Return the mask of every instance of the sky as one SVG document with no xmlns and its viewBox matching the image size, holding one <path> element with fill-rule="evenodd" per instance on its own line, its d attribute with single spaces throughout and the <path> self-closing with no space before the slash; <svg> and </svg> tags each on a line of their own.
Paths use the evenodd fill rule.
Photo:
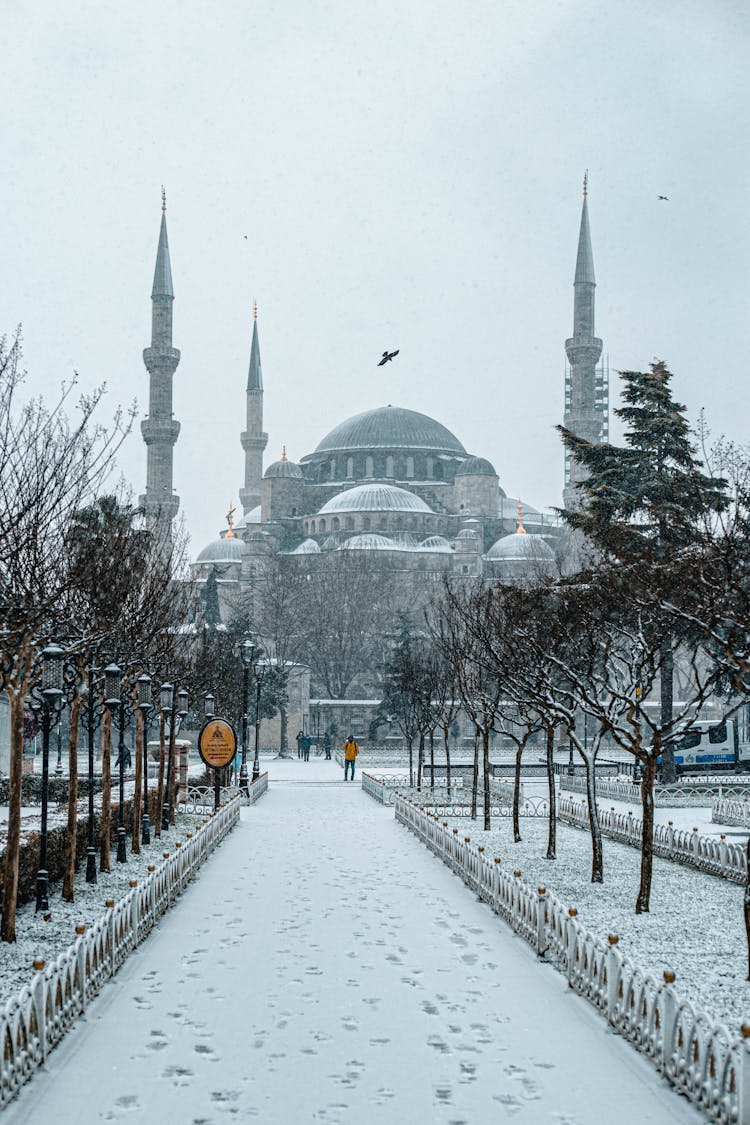
<svg viewBox="0 0 750 1125">
<path fill-rule="evenodd" d="M 242 429 L 254 299 L 258 301 L 269 465 L 285 445 L 292 460 L 308 454 L 334 425 L 358 412 L 390 403 L 429 413 L 451 429 L 470 452 L 491 459 L 507 492 L 540 507 L 561 503 L 563 456 L 555 426 L 562 418 L 565 338 L 572 332 L 572 287 L 584 172 L 588 168 L 590 217 L 597 282 L 597 328 L 613 373 L 664 358 L 675 373 L 674 392 L 696 420 L 702 407 L 712 434 L 746 440 L 750 234 L 747 193 L 750 90 L 750 10 L 744 0 L 562 0 L 367 0 L 253 0 L 30 3 L 4 0 L 3 20 L 0 333 L 22 324 L 29 393 L 49 395 L 76 370 L 83 390 L 107 382 L 103 419 L 136 399 L 142 419 L 149 383 L 140 352 L 150 342 L 150 297 L 164 184 L 175 293 L 174 342 L 183 355 L 174 380 L 174 414 L 183 427 L 175 450 L 174 480 L 194 555 L 219 532 L 243 481 Z M 120 453 L 119 466 L 137 496 L 145 486 L 145 449 L 137 425 Z M 401 351 L 385 369 L 375 366 L 385 348 Z"/>
</svg>

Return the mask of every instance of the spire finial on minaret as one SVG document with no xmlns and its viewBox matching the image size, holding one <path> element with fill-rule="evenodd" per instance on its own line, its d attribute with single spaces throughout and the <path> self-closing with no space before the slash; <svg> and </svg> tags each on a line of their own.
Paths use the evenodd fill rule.
<svg viewBox="0 0 750 1125">
<path fill-rule="evenodd" d="M 583 198 L 586 199 L 588 191 L 588 169 L 586 169 L 583 181 Z"/>
<path fill-rule="evenodd" d="M 258 307 L 257 302 L 258 301 L 254 300 L 253 305 L 253 320 L 257 322 L 258 314 Z"/>
<path fill-rule="evenodd" d="M 523 506 L 521 501 L 519 500 L 517 504 L 517 510 L 518 514 L 517 519 L 517 534 L 526 534 L 526 530 L 523 525 Z"/>
<path fill-rule="evenodd" d="M 284 444 L 282 447 L 282 451 L 280 461 L 284 462 L 288 460 L 286 452 L 286 447 Z"/>
<path fill-rule="evenodd" d="M 161 188 L 162 208 L 162 213 L 166 213 L 166 192 L 163 184 Z"/>
<path fill-rule="evenodd" d="M 228 525 L 228 529 L 225 538 L 232 538 L 236 537 L 233 528 L 234 513 L 236 509 L 230 504 L 226 517 Z"/>
</svg>

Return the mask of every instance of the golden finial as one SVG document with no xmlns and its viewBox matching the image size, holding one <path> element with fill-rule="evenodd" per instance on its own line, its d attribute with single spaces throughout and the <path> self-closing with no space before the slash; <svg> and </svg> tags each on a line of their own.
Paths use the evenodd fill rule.
<svg viewBox="0 0 750 1125">
<path fill-rule="evenodd" d="M 236 537 L 233 528 L 233 519 L 236 508 L 230 504 L 230 506 L 226 516 L 228 525 L 228 529 L 225 538 L 232 538 Z"/>
<path fill-rule="evenodd" d="M 253 317 L 254 321 L 256 321 L 258 316 L 258 310 L 257 301 L 254 300 L 253 305 Z"/>
<path fill-rule="evenodd" d="M 280 460 L 283 462 L 287 461 L 287 459 L 286 448 L 284 444 L 282 447 L 282 451 Z"/>
<path fill-rule="evenodd" d="M 583 198 L 585 199 L 587 198 L 588 176 L 588 169 L 586 169 L 583 182 Z"/>
<path fill-rule="evenodd" d="M 166 194 L 165 189 L 163 184 L 161 188 L 162 206 L 162 212 L 165 213 L 166 211 Z"/>
<path fill-rule="evenodd" d="M 519 499 L 517 506 L 518 515 L 517 530 L 517 534 L 526 534 L 526 531 L 523 525 L 523 508 L 522 503 Z"/>
</svg>

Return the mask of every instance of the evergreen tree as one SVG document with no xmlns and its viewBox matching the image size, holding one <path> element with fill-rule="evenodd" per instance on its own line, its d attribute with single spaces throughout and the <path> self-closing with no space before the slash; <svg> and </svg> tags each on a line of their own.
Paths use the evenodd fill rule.
<svg viewBox="0 0 750 1125">
<path fill-rule="evenodd" d="M 675 555 L 696 542 L 706 519 L 727 507 L 726 480 L 702 473 L 703 464 L 697 457 L 685 406 L 672 398 L 671 384 L 672 374 L 663 361 L 655 361 L 647 372 L 621 371 L 623 405 L 614 411 L 625 425 L 625 447 L 591 443 L 559 425 L 564 444 L 576 461 L 584 467 L 588 476 L 579 484 L 581 506 L 561 513 L 568 525 L 585 535 L 608 560 L 626 564 L 645 561 L 667 569 Z M 661 691 L 662 723 L 672 717 L 673 659 L 671 639 L 665 639 L 661 662 Z M 664 770 L 668 780 L 674 779 L 673 751 L 665 747 Z"/>
</svg>

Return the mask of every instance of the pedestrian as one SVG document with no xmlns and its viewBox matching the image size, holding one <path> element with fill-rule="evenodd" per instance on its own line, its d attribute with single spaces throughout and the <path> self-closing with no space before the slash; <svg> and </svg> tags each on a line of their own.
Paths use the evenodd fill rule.
<svg viewBox="0 0 750 1125">
<path fill-rule="evenodd" d="M 345 774 L 344 781 L 348 779 L 349 768 L 351 770 L 351 779 L 353 782 L 355 775 L 355 764 L 357 756 L 359 752 L 359 746 L 350 733 L 348 739 L 343 743 L 342 748 L 344 752 L 345 764 Z"/>
<path fill-rule="evenodd" d="M 302 759 L 302 741 L 304 737 L 303 731 L 301 730 L 296 734 L 297 752 L 298 759 Z"/>
<path fill-rule="evenodd" d="M 302 752 L 304 761 L 309 762 L 311 739 L 310 735 L 303 735 L 302 742 Z"/>
<path fill-rule="evenodd" d="M 326 733 L 324 737 L 323 744 L 325 755 L 325 760 L 331 760 L 332 756 L 331 754 L 332 742 L 330 734 Z"/>
</svg>

